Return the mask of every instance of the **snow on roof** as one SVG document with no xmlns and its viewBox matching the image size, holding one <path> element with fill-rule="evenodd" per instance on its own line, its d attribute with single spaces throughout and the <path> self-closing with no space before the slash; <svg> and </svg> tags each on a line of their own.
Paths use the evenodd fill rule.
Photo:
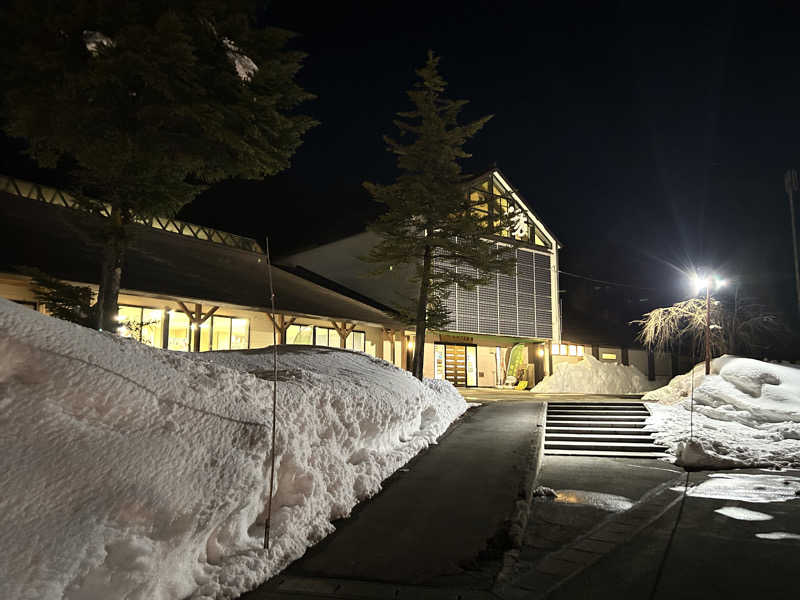
<svg viewBox="0 0 800 600">
<path fill-rule="evenodd" d="M 463 399 L 448 382 L 429 380 L 423 383 L 386 362 L 358 352 L 315 347 L 280 347 L 277 389 L 276 488 L 271 513 L 271 550 L 263 551 L 264 513 L 269 487 L 271 402 L 272 350 L 187 354 L 155 349 L 110 334 L 93 331 L 0 299 L 0 380 L 3 432 L 0 436 L 0 537 L 4 545 L 0 560 L 0 597 L 5 598 L 232 598 L 274 575 L 335 529 L 331 521 L 348 516 L 354 505 L 378 492 L 382 481 L 437 438 L 467 408 Z"/>
</svg>

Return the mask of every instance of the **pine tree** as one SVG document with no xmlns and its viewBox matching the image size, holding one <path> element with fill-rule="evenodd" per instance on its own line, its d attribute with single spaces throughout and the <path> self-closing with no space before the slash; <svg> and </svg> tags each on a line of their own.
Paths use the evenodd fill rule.
<svg viewBox="0 0 800 600">
<path fill-rule="evenodd" d="M 514 266 L 513 253 L 504 252 L 490 238 L 509 226 L 509 217 L 492 206 L 485 217 L 472 211 L 484 198 L 472 205 L 467 193 L 468 175 L 463 174 L 460 161 L 471 156 L 463 150 L 464 144 L 481 129 L 492 116 L 487 116 L 466 124 L 458 124 L 459 113 L 467 101 L 444 98 L 446 83 L 438 71 L 439 58 L 429 51 L 427 63 L 417 73 L 420 79 L 407 94 L 414 106 L 412 111 L 398 113 L 395 123 L 402 135 L 411 138 L 406 144 L 384 135 L 389 152 L 396 154 L 400 174 L 391 185 L 363 184 L 375 199 L 386 206 L 387 211 L 370 226 L 382 239 L 369 253 L 367 260 L 386 266 L 411 265 L 417 293 L 404 313 L 408 322 L 417 326 L 412 373 L 422 379 L 426 328 L 444 328 L 449 320 L 445 305 L 449 290 L 455 285 L 470 289 L 491 279 L 495 273 L 512 271 Z M 454 268 L 455 264 L 477 268 L 477 275 L 473 276 Z"/>
<path fill-rule="evenodd" d="M 27 140 L 30 155 L 44 167 L 70 166 L 74 194 L 89 211 L 108 214 L 95 315 L 97 327 L 113 331 L 125 253 L 135 217 L 172 215 L 209 184 L 229 177 L 260 178 L 286 168 L 304 133 L 316 123 L 308 117 L 292 113 L 297 104 L 312 98 L 293 81 L 304 55 L 284 48 L 292 33 L 256 23 L 258 2 L 239 0 L 173 1 L 127 0 L 14 0 L 0 10 L 1 32 L 10 51 L 0 53 L 1 125 L 8 134 Z"/>
</svg>

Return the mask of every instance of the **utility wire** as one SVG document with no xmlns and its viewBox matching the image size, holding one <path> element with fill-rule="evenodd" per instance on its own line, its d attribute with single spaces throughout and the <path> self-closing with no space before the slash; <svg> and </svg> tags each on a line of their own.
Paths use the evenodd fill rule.
<svg viewBox="0 0 800 600">
<path fill-rule="evenodd" d="M 589 277 L 565 271 L 559 270 L 559 274 L 586 280 L 596 283 L 636 289 L 651 291 L 655 291 L 659 288 L 641 286 L 638 285 L 602 280 Z"/>
</svg>

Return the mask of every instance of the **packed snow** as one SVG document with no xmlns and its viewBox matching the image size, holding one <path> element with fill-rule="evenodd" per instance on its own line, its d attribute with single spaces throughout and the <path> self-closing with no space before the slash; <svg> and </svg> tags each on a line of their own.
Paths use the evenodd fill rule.
<svg viewBox="0 0 800 600">
<path fill-rule="evenodd" d="M 531 390 L 536 393 L 575 393 L 620 394 L 641 393 L 653 387 L 644 374 L 635 367 L 601 361 L 587 354 L 583 359 L 575 363 L 560 363 L 555 366 L 555 372 L 545 378 Z"/>
<path fill-rule="evenodd" d="M 259 70 L 258 67 L 252 59 L 241 52 L 239 48 L 233 41 L 226 37 L 222 41 L 225 48 L 228 58 L 234 66 L 238 76 L 242 81 L 247 82 L 251 81 L 256 72 Z"/>
<path fill-rule="evenodd" d="M 65 599 L 70 600 L 232 598 L 270 578 L 335 529 L 331 521 L 348 516 L 354 505 L 378 492 L 383 480 L 439 437 L 466 408 L 464 400 L 447 381 L 420 381 L 387 363 L 358 352 L 303 346 L 281 346 L 279 359 L 275 489 L 271 517 L 271 544 L 268 552 L 262 546 L 269 481 L 272 349 L 190 355 L 153 349 L 133 341 L 66 323 L 0 299 L 0 530 L 0 598 Z"/>
<path fill-rule="evenodd" d="M 644 395 L 652 415 L 648 422 L 654 430 L 656 442 L 668 446 L 678 465 L 693 468 L 728 468 L 770 466 L 785 467 L 800 465 L 800 371 L 796 367 L 725 355 L 712 361 L 710 375 L 705 376 L 704 364 L 697 365 L 692 372 L 676 377 L 668 385 Z M 694 387 L 694 409 L 691 440 L 690 433 L 691 387 Z"/>
</svg>

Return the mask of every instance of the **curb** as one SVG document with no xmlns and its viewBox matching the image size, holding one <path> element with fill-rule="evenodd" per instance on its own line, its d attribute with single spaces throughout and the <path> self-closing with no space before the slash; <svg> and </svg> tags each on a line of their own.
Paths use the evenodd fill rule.
<svg viewBox="0 0 800 600">
<path fill-rule="evenodd" d="M 532 566 L 529 572 L 519 577 L 512 583 L 506 583 L 495 589 L 495 593 L 502 598 L 545 598 L 590 566 L 623 544 L 631 540 L 643 530 L 660 518 L 681 500 L 683 494 L 671 495 L 671 488 L 682 484 L 686 476 L 682 474 L 657 486 L 648 492 L 632 507 L 626 511 L 610 515 L 592 529 L 556 551 L 550 553 Z"/>
<path fill-rule="evenodd" d="M 533 494 L 539 474 L 544 454 L 544 443 L 547 414 L 547 403 L 543 402 L 543 408 L 535 425 L 536 432 L 528 452 L 528 468 L 520 485 L 520 498 L 516 503 L 509 524 L 509 536 L 512 547 L 504 553 L 501 568 L 495 578 L 495 585 L 508 579 L 512 573 L 519 556 L 519 550 L 523 544 L 531 506 L 533 501 Z"/>
</svg>

